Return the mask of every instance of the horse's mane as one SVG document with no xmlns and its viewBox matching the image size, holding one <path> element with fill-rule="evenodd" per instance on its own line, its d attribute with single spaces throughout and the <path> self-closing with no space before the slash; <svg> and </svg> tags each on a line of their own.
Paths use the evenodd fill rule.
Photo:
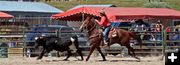
<svg viewBox="0 0 180 65">
<path fill-rule="evenodd" d="M 96 21 L 95 22 L 95 17 L 91 16 L 90 18 L 89 16 L 89 22 L 93 23 L 96 27 L 98 30 L 100 27 Z"/>
</svg>

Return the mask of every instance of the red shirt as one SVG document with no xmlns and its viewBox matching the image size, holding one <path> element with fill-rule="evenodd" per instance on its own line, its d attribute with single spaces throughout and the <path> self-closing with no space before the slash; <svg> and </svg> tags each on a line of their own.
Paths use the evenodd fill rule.
<svg viewBox="0 0 180 65">
<path fill-rule="evenodd" d="M 170 27 L 167 27 L 166 30 L 166 32 L 170 32 Z"/>
<path fill-rule="evenodd" d="M 101 21 L 97 23 L 101 26 L 106 26 L 104 27 L 109 26 L 110 26 L 110 22 L 109 21 L 106 17 L 102 16 L 101 19 Z"/>
</svg>

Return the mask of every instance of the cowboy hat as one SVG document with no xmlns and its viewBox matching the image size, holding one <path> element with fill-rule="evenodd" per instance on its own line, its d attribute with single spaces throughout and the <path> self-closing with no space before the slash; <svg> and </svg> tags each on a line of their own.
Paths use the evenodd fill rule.
<svg viewBox="0 0 180 65">
<path fill-rule="evenodd" d="M 104 14 L 105 14 L 105 11 L 104 10 L 100 10 L 99 13 Z"/>
</svg>

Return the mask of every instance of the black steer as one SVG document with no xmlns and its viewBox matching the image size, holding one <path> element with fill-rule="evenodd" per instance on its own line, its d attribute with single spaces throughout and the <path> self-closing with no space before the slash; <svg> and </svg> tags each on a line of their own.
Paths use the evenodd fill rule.
<svg viewBox="0 0 180 65">
<path fill-rule="evenodd" d="M 82 51 L 80 50 L 77 36 L 72 36 L 72 37 L 67 39 L 66 41 L 62 42 L 61 38 L 60 38 L 56 36 L 39 36 L 41 37 L 37 37 L 35 38 L 36 42 L 35 40 L 36 43 L 35 48 L 39 48 L 37 47 L 42 46 L 43 48 L 43 49 L 40 55 L 37 59 L 42 59 L 42 58 L 45 53 L 49 53 L 50 51 L 54 50 L 62 52 L 67 51 L 67 57 L 63 60 L 68 60 L 68 58 L 72 55 L 71 51 L 78 53 L 81 57 L 81 60 L 83 60 Z"/>
</svg>

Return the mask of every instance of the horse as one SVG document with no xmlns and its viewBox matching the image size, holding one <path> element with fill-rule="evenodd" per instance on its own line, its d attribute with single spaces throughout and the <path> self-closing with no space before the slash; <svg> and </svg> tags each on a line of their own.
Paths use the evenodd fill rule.
<svg viewBox="0 0 180 65">
<path fill-rule="evenodd" d="M 42 58 L 45 53 L 49 53 L 50 51 L 55 50 L 59 52 L 62 52 L 67 51 L 67 57 L 63 60 L 68 60 L 68 58 L 73 54 L 70 52 L 77 53 L 81 56 L 81 60 L 83 60 L 83 57 L 81 49 L 79 48 L 79 44 L 77 36 L 73 36 L 69 38 L 63 42 L 62 43 L 62 39 L 56 36 L 52 35 L 50 36 L 45 36 L 35 37 L 35 43 L 36 41 L 35 48 L 39 48 L 37 47 L 42 46 L 43 48 L 43 50 L 37 59 L 37 60 L 42 59 Z M 80 60 L 79 58 L 78 60 Z M 76 59 L 76 56 L 75 57 Z"/>
<path fill-rule="evenodd" d="M 88 61 L 92 53 L 96 48 L 98 50 L 101 55 L 103 59 L 103 61 L 106 61 L 105 55 L 103 54 L 101 50 L 101 46 L 99 46 L 104 44 L 103 40 L 103 36 L 101 31 L 100 33 L 96 26 L 97 22 L 96 23 L 93 17 L 94 16 L 87 16 L 85 20 L 82 23 L 79 29 L 80 29 L 80 31 L 88 30 L 87 31 L 88 35 L 90 44 L 90 51 L 86 59 L 86 61 Z M 130 44 L 130 40 L 133 39 L 137 40 L 138 43 L 139 41 L 140 47 L 141 49 L 142 45 L 142 41 L 140 37 L 133 32 L 117 28 L 112 28 L 110 32 L 109 33 L 108 41 L 109 40 L 108 46 L 112 45 L 116 43 L 121 44 L 119 45 L 127 47 L 128 51 L 128 54 L 139 60 L 141 59 L 137 57 L 136 56 L 134 52 L 134 49 L 132 48 Z M 114 32 L 112 31 L 116 31 L 115 35 L 114 36 Z"/>
</svg>

